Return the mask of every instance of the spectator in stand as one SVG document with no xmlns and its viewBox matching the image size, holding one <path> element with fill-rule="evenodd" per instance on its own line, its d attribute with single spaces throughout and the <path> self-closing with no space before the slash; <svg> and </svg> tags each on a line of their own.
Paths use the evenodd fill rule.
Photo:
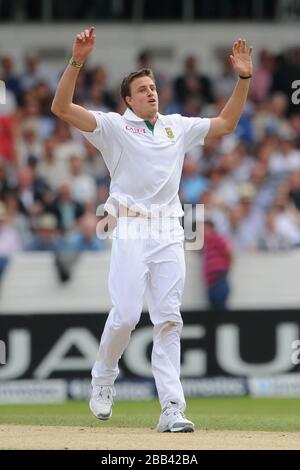
<svg viewBox="0 0 300 470">
<path fill-rule="evenodd" d="M 259 64 L 254 72 L 252 80 L 250 95 L 255 102 L 259 103 L 267 101 L 272 86 L 275 64 L 273 55 L 266 49 L 262 49 L 259 54 Z"/>
<path fill-rule="evenodd" d="M 278 230 L 277 224 L 279 212 L 279 209 L 276 207 L 270 207 L 266 212 L 264 225 L 258 238 L 258 249 L 265 251 L 280 251 L 286 249 L 290 247 L 289 241 L 283 232 Z"/>
<path fill-rule="evenodd" d="M 195 95 L 196 96 L 189 96 L 182 104 L 182 112 L 184 116 L 191 117 L 199 116 L 201 111 L 201 105 L 202 105 L 201 101 L 199 97 Z"/>
<path fill-rule="evenodd" d="M 186 158 L 184 162 L 183 169 L 181 185 L 181 190 L 182 202 L 189 204 L 196 204 L 199 200 L 203 192 L 208 188 L 209 184 L 208 180 L 200 174 L 199 169 L 199 165 L 197 161 L 192 158 Z"/>
<path fill-rule="evenodd" d="M 228 153 L 224 154 L 221 160 L 220 165 L 224 174 L 228 175 L 232 178 L 234 182 L 239 183 L 248 182 L 254 165 L 254 160 L 253 156 L 249 154 L 247 147 L 243 141 L 238 139 L 233 143 L 232 148 Z"/>
<path fill-rule="evenodd" d="M 202 193 L 199 203 L 204 205 L 204 209 L 210 214 L 210 217 L 214 224 L 216 231 L 221 234 L 228 232 L 229 225 L 227 213 L 227 210 L 218 206 L 215 201 L 213 191 L 209 188 Z"/>
<path fill-rule="evenodd" d="M 55 128 L 55 121 L 51 112 L 52 93 L 49 85 L 45 82 L 41 82 L 36 85 L 33 91 L 34 91 L 34 95 L 39 105 L 40 113 L 39 134 L 42 139 L 46 139 L 50 137 L 53 133 Z"/>
<path fill-rule="evenodd" d="M 296 114 L 293 114 L 289 119 L 289 124 L 291 128 L 295 134 L 296 138 L 297 148 L 300 148 L 300 113 Z"/>
<path fill-rule="evenodd" d="M 203 270 L 204 278 L 207 290 L 208 301 L 211 309 L 216 310 L 226 310 L 230 291 L 228 276 L 232 260 L 232 251 L 229 242 L 215 230 L 214 222 L 210 217 L 206 216 L 204 220 L 204 235 L 203 258 Z"/>
<path fill-rule="evenodd" d="M 221 75 L 216 78 L 213 82 L 213 92 L 214 96 L 218 97 L 222 97 L 227 100 L 231 95 L 235 85 L 236 78 L 231 64 L 230 56 L 226 51 L 222 56 L 222 63 L 223 67 L 222 70 Z"/>
<path fill-rule="evenodd" d="M 42 82 L 38 82 L 34 88 L 34 94 L 39 103 L 40 107 L 40 112 L 42 116 L 48 116 L 52 119 L 53 119 L 51 111 L 52 95 L 52 93 L 50 87 L 47 83 L 40 81 Z"/>
<path fill-rule="evenodd" d="M 206 139 L 205 144 L 202 148 L 202 151 L 200 155 L 200 171 L 202 175 L 208 177 L 209 173 L 214 169 L 217 168 L 220 158 L 220 138 L 209 138 L 211 139 Z"/>
<path fill-rule="evenodd" d="M 105 184 L 109 187 L 110 183 L 110 178 L 109 173 L 102 157 L 100 153 L 89 141 L 85 139 L 84 142 L 86 157 L 83 162 L 84 166 L 84 170 L 86 174 L 94 178 L 96 182 L 97 186 Z"/>
<path fill-rule="evenodd" d="M 11 256 L 22 249 L 22 242 L 20 237 L 16 228 L 9 223 L 7 217 L 7 212 L 6 205 L 0 201 L 0 278 L 8 263 Z"/>
<path fill-rule="evenodd" d="M 8 169 L 7 168 L 7 164 L 3 159 L 2 161 L 0 157 L 0 201 L 6 201 L 7 196 L 10 191 L 16 187 L 15 182 L 10 178 Z"/>
<path fill-rule="evenodd" d="M 253 123 L 252 121 L 253 107 L 250 103 L 246 103 L 244 112 L 242 115 L 235 132 L 239 139 L 245 143 L 245 144 L 252 145 L 255 143 L 254 134 Z"/>
<path fill-rule="evenodd" d="M 256 149 L 256 155 L 257 161 L 261 163 L 267 168 L 269 167 L 269 162 L 273 152 L 277 151 L 278 145 L 279 145 L 279 141 L 278 137 L 274 134 L 266 134 L 259 142 Z"/>
<path fill-rule="evenodd" d="M 96 83 L 93 83 L 90 88 L 89 91 L 87 99 L 83 102 L 83 104 L 86 108 L 87 109 L 97 111 L 101 111 L 106 113 L 112 110 L 106 106 L 105 101 L 104 93 L 104 89 Z"/>
<path fill-rule="evenodd" d="M 33 177 L 32 173 L 28 167 L 24 167 L 18 174 L 18 194 L 19 208 L 21 212 L 28 217 L 35 216 L 43 212 L 43 208 L 41 204 L 36 201 L 36 197 L 33 186 Z"/>
<path fill-rule="evenodd" d="M 190 55 L 185 59 L 184 70 L 184 74 L 175 79 L 174 85 L 175 91 L 175 95 L 180 103 L 184 103 L 190 98 L 195 98 L 199 99 L 204 103 L 209 103 L 213 102 L 213 97 L 211 87 L 211 83 L 208 77 L 200 73 L 198 69 L 197 60 L 194 55 Z"/>
<path fill-rule="evenodd" d="M 83 160 L 86 155 L 86 151 L 84 146 L 82 142 L 82 136 L 80 141 L 76 141 L 73 137 L 71 130 L 69 125 L 61 120 L 57 120 L 55 130 L 52 136 L 54 139 L 56 144 L 55 151 L 55 157 L 59 160 L 65 161 L 66 165 L 73 154 L 79 155 Z"/>
<path fill-rule="evenodd" d="M 84 210 L 83 206 L 79 203 L 72 199 L 70 186 L 68 183 L 64 183 L 59 187 L 57 196 L 51 207 L 47 209 L 55 216 L 58 223 L 58 229 L 63 233 L 67 232 L 74 229 L 79 220 L 84 214 Z"/>
<path fill-rule="evenodd" d="M 27 124 L 28 121 L 33 128 L 34 128 L 38 138 L 43 138 L 41 131 L 41 124 L 40 105 L 35 95 L 34 91 L 28 91 L 21 94 L 21 102 L 16 114 L 16 137 L 20 138 L 23 129 Z"/>
<path fill-rule="evenodd" d="M 26 91 L 31 90 L 41 82 L 48 81 L 45 71 L 42 70 L 40 63 L 40 58 L 35 55 L 28 55 L 25 59 L 25 70 L 20 76 L 20 85 L 22 92 Z"/>
<path fill-rule="evenodd" d="M 109 73 L 108 72 L 107 68 L 103 65 L 98 65 L 89 72 L 87 72 L 87 82 L 88 86 L 95 84 L 104 89 L 108 88 L 107 87 L 107 82 Z"/>
<path fill-rule="evenodd" d="M 294 171 L 290 174 L 289 179 L 289 194 L 288 192 L 289 199 L 300 212 L 300 171 Z"/>
<path fill-rule="evenodd" d="M 263 224 L 264 220 L 264 214 L 260 207 L 256 206 L 255 201 L 257 196 L 256 189 L 252 183 L 247 182 L 240 185 L 239 192 L 240 200 L 239 198 L 239 203 L 242 209 L 242 218 L 241 227 L 244 232 L 248 234 L 252 242 L 252 246 L 246 246 L 247 251 L 256 251 L 257 247 L 257 238 Z"/>
<path fill-rule="evenodd" d="M 225 237 L 230 241 L 235 252 L 255 252 L 257 249 L 257 238 L 253 235 L 252 230 L 249 233 L 249 223 L 244 224 L 244 207 L 240 204 L 238 204 L 228 210 L 228 220 L 229 224 L 224 233 Z"/>
<path fill-rule="evenodd" d="M 86 213 L 79 221 L 78 226 L 76 229 L 67 234 L 63 241 L 59 252 L 56 257 L 56 265 L 61 281 L 64 282 L 69 281 L 72 275 L 73 268 L 79 257 L 82 252 L 99 252 L 106 248 L 105 241 L 97 237 L 96 230 L 97 219 L 94 214 Z"/>
<path fill-rule="evenodd" d="M 29 217 L 35 217 L 42 214 L 46 207 L 52 200 L 52 194 L 51 189 L 43 179 L 38 175 L 37 168 L 37 162 L 33 157 L 29 157 L 29 164 L 18 173 L 18 193 L 19 207 L 21 212 Z"/>
<path fill-rule="evenodd" d="M 42 159 L 38 167 L 38 173 L 41 178 L 46 182 L 49 187 L 55 191 L 63 182 L 67 180 L 69 173 L 68 165 L 66 159 L 61 159 L 57 157 L 56 152 L 56 143 L 55 138 L 51 137 L 46 139 L 43 143 L 44 145 L 42 155 Z"/>
<path fill-rule="evenodd" d="M 32 234 L 31 230 L 30 219 L 20 212 L 19 207 L 19 203 L 16 189 L 11 189 L 7 194 L 5 201 L 6 205 L 7 217 L 7 223 L 16 230 L 22 243 L 23 247 L 27 245 L 32 239 Z"/>
<path fill-rule="evenodd" d="M 35 128 L 34 123 L 27 119 L 22 127 L 21 134 L 20 138 L 17 141 L 16 148 L 18 163 L 18 167 L 21 168 L 27 165 L 29 157 L 33 157 L 37 160 L 40 160 L 42 157 L 43 147 L 42 140 L 38 137 L 36 126 Z"/>
<path fill-rule="evenodd" d="M 254 165 L 252 169 L 249 182 L 253 185 L 255 195 L 254 204 L 255 209 L 262 211 L 267 210 L 272 204 L 275 196 L 276 190 L 276 185 L 273 180 L 269 178 L 267 166 L 263 162 L 257 161 Z"/>
<path fill-rule="evenodd" d="M 101 90 L 102 100 L 102 104 L 104 108 L 114 111 L 116 107 L 116 101 L 113 95 L 113 93 L 108 90 L 108 83 L 109 73 L 106 67 L 102 65 L 98 65 L 88 73 L 86 78 L 87 90 L 94 86 L 96 90 L 97 88 Z"/>
<path fill-rule="evenodd" d="M 288 99 L 284 94 L 280 93 L 276 93 L 266 102 L 262 103 L 257 106 L 256 111 L 254 115 L 252 120 L 253 124 L 254 135 L 255 141 L 261 141 L 266 134 L 277 134 L 285 132 L 290 130 L 290 126 L 286 116 L 288 104 Z"/>
<path fill-rule="evenodd" d="M 75 253 L 89 251 L 102 251 L 105 247 L 105 241 L 97 237 L 96 232 L 97 219 L 94 214 L 87 214 L 79 220 L 78 228 L 68 234 L 63 243 L 62 250 L 65 252 L 70 252 Z"/>
<path fill-rule="evenodd" d="M 71 175 L 70 182 L 72 198 L 79 203 L 84 205 L 88 203 L 94 202 L 96 199 L 97 188 L 94 179 L 83 171 L 83 166 L 82 159 L 74 154 L 70 159 L 70 171 Z"/>
<path fill-rule="evenodd" d="M 277 214 L 275 222 L 275 226 L 276 232 L 281 239 L 283 239 L 287 248 L 295 248 L 300 247 L 300 217 L 299 213 L 295 207 L 289 203 L 288 198 L 288 185 L 283 184 L 279 189 L 275 199 L 274 205 L 277 211 Z"/>
<path fill-rule="evenodd" d="M 288 177 L 291 172 L 296 170 L 300 170 L 300 150 L 296 148 L 295 141 L 296 137 L 293 131 L 290 129 L 285 132 L 279 133 L 279 145 L 277 151 L 273 152 L 270 159 L 269 164 L 269 168 L 270 174 L 275 176 L 282 180 Z"/>
<path fill-rule="evenodd" d="M 39 162 L 33 155 L 28 158 L 27 166 L 31 172 L 32 178 L 32 185 L 36 201 L 38 201 L 42 204 L 45 209 L 48 204 L 51 204 L 53 200 L 53 193 L 52 189 L 43 178 L 39 175 Z"/>
<path fill-rule="evenodd" d="M 61 245 L 61 241 L 58 235 L 57 228 L 57 223 L 56 219 L 54 215 L 45 213 L 37 218 L 34 223 L 35 235 L 33 239 L 26 247 L 26 251 L 50 251 L 56 253 L 60 250 Z"/>
<path fill-rule="evenodd" d="M 16 100 L 17 99 L 19 98 L 20 90 L 20 82 L 19 78 L 17 74 L 14 70 L 14 61 L 11 55 L 5 55 L 1 57 L 0 79 L 4 81 L 6 85 L 6 89 L 11 91 L 15 96 Z"/>
<path fill-rule="evenodd" d="M 179 113 L 179 115 L 182 111 L 182 108 L 180 104 L 175 98 L 174 94 L 174 90 L 171 83 L 165 83 L 165 84 L 161 86 L 160 93 L 160 112 L 163 114 L 174 114 Z"/>
<path fill-rule="evenodd" d="M 214 203 L 221 208 L 225 208 L 232 207 L 239 202 L 239 185 L 226 170 L 225 168 L 223 169 L 220 163 L 217 167 L 212 169 L 209 173 L 209 185 L 213 192 Z"/>
</svg>

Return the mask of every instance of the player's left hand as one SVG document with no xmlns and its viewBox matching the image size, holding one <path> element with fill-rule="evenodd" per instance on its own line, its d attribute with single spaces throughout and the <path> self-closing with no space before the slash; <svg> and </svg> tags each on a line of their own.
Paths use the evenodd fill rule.
<svg viewBox="0 0 300 470">
<path fill-rule="evenodd" d="M 230 57 L 233 67 L 238 73 L 241 76 L 246 76 L 244 77 L 252 76 L 253 72 L 252 55 L 253 47 L 248 47 L 245 39 L 240 39 L 235 42 L 232 49 L 233 55 L 230 55 Z"/>
</svg>

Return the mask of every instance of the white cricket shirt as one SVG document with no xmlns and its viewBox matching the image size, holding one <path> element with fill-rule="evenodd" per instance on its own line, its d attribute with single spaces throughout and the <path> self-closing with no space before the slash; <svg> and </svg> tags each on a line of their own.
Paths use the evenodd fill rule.
<svg viewBox="0 0 300 470">
<path fill-rule="evenodd" d="M 110 195 L 104 207 L 111 215 L 116 215 L 119 203 L 133 210 L 142 212 L 149 216 L 155 216 L 161 214 L 170 217 L 182 217 L 183 213 L 178 194 L 184 158 L 185 153 L 198 145 L 203 145 L 210 126 L 210 118 L 192 118 L 184 117 L 178 114 L 166 115 L 159 114 L 152 132 L 148 127 L 145 121 L 128 109 L 123 115 L 112 112 L 106 113 L 94 111 L 90 111 L 96 117 L 97 127 L 93 132 L 82 132 L 85 137 L 100 151 L 108 168 L 111 178 Z"/>
</svg>

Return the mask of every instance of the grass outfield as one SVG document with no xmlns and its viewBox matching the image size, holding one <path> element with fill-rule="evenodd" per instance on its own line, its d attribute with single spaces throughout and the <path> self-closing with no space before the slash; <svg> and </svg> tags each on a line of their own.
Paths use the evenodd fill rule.
<svg viewBox="0 0 300 470">
<path fill-rule="evenodd" d="M 255 399 L 248 397 L 244 398 L 216 398 L 188 399 L 187 416 L 194 421 L 197 429 L 212 430 L 237 430 L 295 432 L 300 431 L 300 399 Z M 58 426 L 104 427 L 155 428 L 160 412 L 159 404 L 157 400 L 152 401 L 126 402 L 116 402 L 113 409 L 113 418 L 108 422 L 102 422 L 95 419 L 90 413 L 87 402 L 67 402 L 63 404 L 21 405 L 0 405 L 0 424 L 12 424 Z"/>
</svg>

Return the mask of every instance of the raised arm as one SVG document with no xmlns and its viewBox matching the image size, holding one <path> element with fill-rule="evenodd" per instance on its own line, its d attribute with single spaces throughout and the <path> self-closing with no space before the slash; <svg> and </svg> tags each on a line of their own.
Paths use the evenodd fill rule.
<svg viewBox="0 0 300 470">
<path fill-rule="evenodd" d="M 224 108 L 218 117 L 211 119 L 211 125 L 207 137 L 215 137 L 228 134 L 234 131 L 238 123 L 243 111 L 246 102 L 253 70 L 252 59 L 252 47 L 248 47 L 245 40 L 239 39 L 233 46 L 233 55 L 230 56 L 233 67 L 238 73 L 239 77 L 238 81 L 232 94 Z"/>
<path fill-rule="evenodd" d="M 95 28 L 91 27 L 90 29 L 87 29 L 76 36 L 73 45 L 73 55 L 71 60 L 60 80 L 52 104 L 51 111 L 57 116 L 71 125 L 83 131 L 93 131 L 96 127 L 96 122 L 95 118 L 91 113 L 81 106 L 77 105 L 73 103 L 73 98 L 76 81 L 82 66 L 93 49 L 96 39 L 95 32 Z"/>
</svg>

